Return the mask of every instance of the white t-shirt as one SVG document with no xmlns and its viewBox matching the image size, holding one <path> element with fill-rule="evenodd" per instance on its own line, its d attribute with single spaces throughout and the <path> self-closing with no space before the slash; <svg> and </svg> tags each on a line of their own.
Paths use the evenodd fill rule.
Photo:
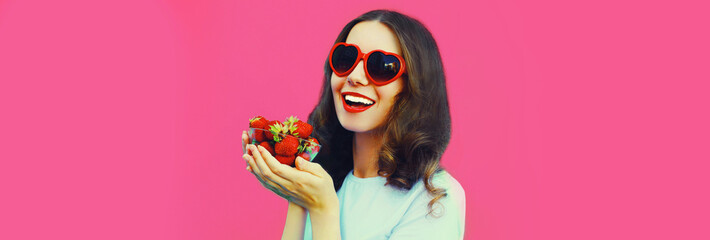
<svg viewBox="0 0 710 240">
<path fill-rule="evenodd" d="M 429 202 L 432 198 L 427 192 L 421 179 L 409 191 L 397 189 L 391 186 L 385 186 L 386 178 L 382 177 L 362 178 L 354 177 L 352 170 L 346 177 L 341 187 L 337 193 L 340 205 L 340 225 L 342 240 L 365 239 L 388 239 L 392 240 L 401 239 L 413 240 L 422 239 L 438 239 L 442 240 L 457 239 L 463 239 L 465 216 L 465 196 L 463 188 L 451 175 L 444 171 L 435 174 L 432 181 L 435 187 L 444 188 L 448 195 L 440 199 L 433 207 L 433 214 L 427 216 Z M 312 239 L 312 231 L 309 215 L 306 221 L 304 239 Z"/>
</svg>

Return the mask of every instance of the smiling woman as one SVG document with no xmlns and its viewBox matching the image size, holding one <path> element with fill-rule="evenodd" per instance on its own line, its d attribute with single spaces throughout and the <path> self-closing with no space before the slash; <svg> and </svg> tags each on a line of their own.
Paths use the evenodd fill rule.
<svg viewBox="0 0 710 240">
<path fill-rule="evenodd" d="M 450 117 L 443 69 L 439 52 L 431 33 L 417 20 L 393 11 L 379 10 L 366 13 L 347 24 L 338 36 L 326 62 L 321 99 L 309 117 L 309 123 L 315 127 L 313 134 L 321 141 L 323 148 L 313 163 L 297 159 L 295 169 L 279 164 L 265 149 L 248 146 L 249 153 L 244 156 L 254 174 L 263 186 L 290 201 L 283 239 L 463 239 L 465 207 L 465 194 L 460 184 L 438 165 L 450 137 Z M 244 134 L 243 138 L 245 145 L 249 140 Z"/>
<path fill-rule="evenodd" d="M 354 26 L 345 42 L 351 44 L 350 46 L 356 48 L 361 57 L 360 49 L 368 52 L 365 58 L 358 57 L 350 64 L 349 71 L 340 74 L 335 68 L 330 79 L 330 86 L 334 100 L 337 117 L 343 127 L 351 132 L 366 133 L 379 128 L 385 120 L 394 104 L 396 95 L 400 93 L 404 84 L 403 79 L 399 78 L 403 71 L 397 70 L 396 75 L 392 76 L 381 83 L 375 84 L 373 75 L 381 78 L 383 74 L 374 75 L 384 69 L 384 61 L 366 57 L 376 54 L 382 54 L 388 52 L 400 59 L 401 49 L 394 32 L 381 22 L 375 21 L 364 21 Z M 344 65 L 332 63 L 344 58 L 337 59 L 334 53 L 330 55 L 332 60 L 330 65 Z M 339 42 L 334 49 L 346 46 Z M 370 174 L 376 176 L 376 170 Z M 372 71 L 376 67 L 379 71 Z"/>
</svg>

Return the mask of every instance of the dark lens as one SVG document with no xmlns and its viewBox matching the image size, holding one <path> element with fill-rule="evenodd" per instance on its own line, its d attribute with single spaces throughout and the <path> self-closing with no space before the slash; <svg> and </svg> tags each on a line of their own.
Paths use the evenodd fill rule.
<svg viewBox="0 0 710 240">
<path fill-rule="evenodd" d="M 394 56 L 386 55 L 381 52 L 372 52 L 368 58 L 367 65 L 367 69 L 369 74 L 373 79 L 375 81 L 380 82 L 384 82 L 390 80 L 395 77 L 398 73 L 400 69 L 400 64 L 399 59 Z"/>
<path fill-rule="evenodd" d="M 343 73 L 348 71 L 355 63 L 359 54 L 357 48 L 353 46 L 349 46 L 339 45 L 333 52 L 331 62 L 333 66 L 335 72 L 339 73 Z"/>
</svg>

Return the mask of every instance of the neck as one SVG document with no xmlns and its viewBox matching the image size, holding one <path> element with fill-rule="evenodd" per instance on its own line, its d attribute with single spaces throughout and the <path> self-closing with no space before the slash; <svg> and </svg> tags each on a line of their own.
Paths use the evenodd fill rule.
<svg viewBox="0 0 710 240">
<path fill-rule="evenodd" d="M 353 149 L 353 175 L 360 178 L 369 178 L 378 176 L 378 167 L 377 163 L 378 157 L 378 151 L 382 144 L 382 136 L 378 136 L 369 132 L 361 133 L 357 132 L 354 134 Z"/>
</svg>

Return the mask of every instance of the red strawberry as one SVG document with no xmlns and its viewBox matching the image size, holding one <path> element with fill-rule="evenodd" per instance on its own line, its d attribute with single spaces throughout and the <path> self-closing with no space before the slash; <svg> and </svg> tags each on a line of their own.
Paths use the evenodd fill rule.
<svg viewBox="0 0 710 240">
<path fill-rule="evenodd" d="M 289 127 L 288 130 L 290 134 L 295 136 L 301 138 L 305 139 L 309 137 L 313 130 L 312 126 L 304 122 L 300 121 L 297 117 L 292 116 L 288 117 L 284 123 L 284 124 Z"/>
<path fill-rule="evenodd" d="M 294 135 L 305 139 L 309 137 L 313 130 L 313 127 L 309 124 L 298 120 L 293 124 L 296 128 L 295 132 L 293 133 Z"/>
<path fill-rule="evenodd" d="M 266 140 L 265 133 L 263 130 L 255 129 L 254 128 L 254 132 L 252 136 L 253 137 L 255 141 L 260 142 L 264 142 Z"/>
<path fill-rule="evenodd" d="M 308 153 L 304 152 L 298 155 L 298 157 L 300 157 L 304 159 L 305 160 L 310 161 L 310 155 Z"/>
<path fill-rule="evenodd" d="M 314 138 L 310 137 L 309 136 L 308 141 L 310 141 L 316 144 L 319 144 L 318 140 Z"/>
<path fill-rule="evenodd" d="M 285 156 L 280 155 L 276 155 L 275 157 L 280 163 L 292 166 L 294 162 L 296 157 L 295 155 Z"/>
<path fill-rule="evenodd" d="M 275 155 L 274 147 L 267 141 L 262 141 L 264 142 L 259 143 L 259 146 L 261 146 L 265 148 L 272 156 Z"/>
<path fill-rule="evenodd" d="M 258 129 L 266 129 L 268 122 L 265 118 L 261 116 L 257 116 L 249 120 L 250 121 L 249 126 L 251 128 L 256 128 L 253 135 L 254 139 L 258 142 L 263 142 L 265 139 L 264 131 Z"/>
<path fill-rule="evenodd" d="M 274 121 L 269 121 L 265 128 L 264 129 L 268 131 L 264 131 L 265 137 L 269 140 L 273 140 L 274 138 L 273 132 L 269 130 L 275 129 L 272 127 L 277 127 L 280 129 L 282 124 L 281 123 L 281 122 L 277 120 L 272 120 Z"/>
<path fill-rule="evenodd" d="M 277 155 L 288 156 L 294 155 L 297 153 L 298 149 L 299 143 L 298 139 L 293 136 L 289 135 L 286 135 L 281 141 L 276 143 L 275 146 L 275 151 Z"/>
<path fill-rule="evenodd" d="M 269 122 L 268 120 L 261 116 L 257 116 L 249 120 L 250 122 L 249 127 L 254 128 L 266 129 L 266 127 Z"/>
</svg>

